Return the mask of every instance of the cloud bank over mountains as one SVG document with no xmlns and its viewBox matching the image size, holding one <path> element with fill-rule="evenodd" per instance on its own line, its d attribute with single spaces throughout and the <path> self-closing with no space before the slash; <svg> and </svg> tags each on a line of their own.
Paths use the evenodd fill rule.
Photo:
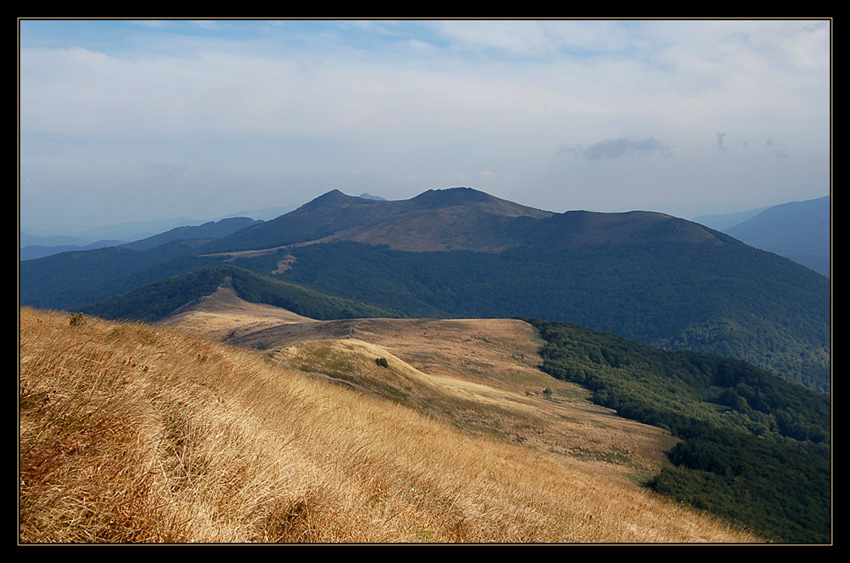
<svg viewBox="0 0 850 563">
<path fill-rule="evenodd" d="M 649 208 L 681 215 L 732 211 L 827 195 L 830 173 L 831 22 L 827 20 L 399 20 L 203 20 L 23 20 L 19 22 L 20 216 L 23 224 L 98 223 L 183 216 L 213 219 L 240 209 L 301 204 L 332 188 L 401 200 L 431 188 L 468 185 L 504 198 L 555 211 L 580 208 L 604 211 Z"/>
</svg>

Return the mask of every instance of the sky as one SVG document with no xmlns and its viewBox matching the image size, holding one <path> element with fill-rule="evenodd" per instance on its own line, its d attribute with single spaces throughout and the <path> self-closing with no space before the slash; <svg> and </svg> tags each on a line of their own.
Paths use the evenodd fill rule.
<svg viewBox="0 0 850 563">
<path fill-rule="evenodd" d="M 22 232 L 187 217 L 200 222 L 271 207 L 295 208 L 335 188 L 351 196 L 366 193 L 394 200 L 411 198 L 427 190 L 463 186 L 555 213 L 578 209 L 607 212 L 653 210 L 688 218 L 704 214 L 731 213 L 831 194 L 831 20 L 710 20 L 50 20 L 19 20 L 19 217 Z"/>
</svg>

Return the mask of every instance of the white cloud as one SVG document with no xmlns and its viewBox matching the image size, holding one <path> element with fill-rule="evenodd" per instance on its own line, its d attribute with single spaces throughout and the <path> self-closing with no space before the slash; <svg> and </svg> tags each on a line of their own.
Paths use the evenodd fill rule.
<svg viewBox="0 0 850 563">
<path fill-rule="evenodd" d="M 69 25 L 22 22 L 20 87 L 21 169 L 47 196 L 37 201 L 22 197 L 22 218 L 56 194 L 116 193 L 113 204 L 132 200 L 133 209 L 110 208 L 110 216 L 164 213 L 161 205 L 142 205 L 153 174 L 181 176 L 180 190 L 170 187 L 171 211 L 182 216 L 198 209 L 198 193 L 222 215 L 234 208 L 301 203 L 333 187 L 391 197 L 409 197 L 458 176 L 481 182 L 480 187 L 519 201 L 536 193 L 538 207 L 564 209 L 574 206 L 603 210 L 626 206 L 713 204 L 725 197 L 733 206 L 799 191 L 795 199 L 821 196 L 829 176 L 829 24 L 821 21 L 351 21 L 337 22 L 277 21 L 128 22 L 119 29 L 109 22 Z M 786 168 L 762 164 L 777 155 L 756 139 L 781 139 Z M 584 162 L 563 157 L 571 151 L 584 151 Z M 726 159 L 713 162 L 721 139 Z M 93 197 L 89 208 L 94 216 L 98 203 Z M 566 183 L 577 188 L 564 197 Z M 245 206 L 245 193 L 257 200 Z"/>
<path fill-rule="evenodd" d="M 670 154 L 671 148 L 665 146 L 652 137 L 647 137 L 643 139 L 633 139 L 629 137 L 621 137 L 619 138 L 606 139 L 592 145 L 586 149 L 580 151 L 584 159 L 594 160 L 601 158 L 619 158 L 627 155 L 631 155 L 635 154 L 639 155 Z"/>
</svg>

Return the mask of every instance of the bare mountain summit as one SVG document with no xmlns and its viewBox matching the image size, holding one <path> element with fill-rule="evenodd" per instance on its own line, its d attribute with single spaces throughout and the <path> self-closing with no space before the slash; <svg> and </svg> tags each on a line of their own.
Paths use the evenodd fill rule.
<svg viewBox="0 0 850 563">
<path fill-rule="evenodd" d="M 461 187 L 428 191 L 408 200 L 390 201 L 348 196 L 337 190 L 330 191 L 288 214 L 245 230 L 221 242 L 222 250 L 255 250 L 301 243 L 352 241 L 404 251 L 438 251 L 461 250 L 496 253 L 521 246 L 575 247 L 588 245 L 651 242 L 668 239 L 693 242 L 721 242 L 714 231 L 688 221 L 663 214 L 639 211 L 626 213 L 598 213 L 575 211 L 559 214 L 511 202 L 471 188 Z"/>
</svg>

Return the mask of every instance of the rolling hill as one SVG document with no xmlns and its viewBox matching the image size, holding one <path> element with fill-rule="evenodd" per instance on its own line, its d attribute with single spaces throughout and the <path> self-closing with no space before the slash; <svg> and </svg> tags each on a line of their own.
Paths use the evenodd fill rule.
<svg viewBox="0 0 850 563">
<path fill-rule="evenodd" d="M 229 291 L 219 291 L 205 301 L 166 318 L 160 323 L 260 352 L 273 364 L 294 368 L 325 381 L 410 408 L 475 435 L 518 443 L 531 450 L 608 463 L 665 495 L 713 513 L 779 542 L 822 543 L 830 538 L 830 404 L 828 395 L 815 393 L 739 361 L 691 352 L 666 352 L 613 335 L 569 324 L 511 319 L 404 319 L 370 318 L 322 321 L 300 317 L 273 307 L 245 303 Z M 588 398 L 611 412 L 598 411 L 585 402 Z M 674 447 L 664 439 L 668 431 L 677 439 Z M 626 419 L 656 427 L 628 426 Z M 674 462 L 669 465 L 656 447 Z M 561 414 L 551 419 L 553 406 Z"/>
<path fill-rule="evenodd" d="M 216 221 L 210 221 L 197 226 L 184 226 L 175 228 L 165 232 L 121 245 L 125 248 L 136 250 L 142 250 L 154 248 L 170 242 L 177 241 L 196 240 L 200 239 L 205 240 L 221 238 L 260 222 L 247 217 L 232 217 Z"/>
<path fill-rule="evenodd" d="M 89 304 L 112 299 L 111 309 L 122 318 L 142 303 L 159 318 L 187 302 L 163 297 L 155 283 L 210 266 L 231 265 L 317 293 L 382 311 L 379 316 L 412 317 L 528 317 L 569 322 L 613 332 L 646 344 L 673 350 L 685 348 L 739 358 L 822 392 L 830 387 L 830 280 L 785 258 L 753 248 L 725 234 L 676 217 L 644 211 L 613 214 L 573 211 L 559 214 L 527 207 L 467 187 L 427 191 L 409 200 L 391 201 L 352 197 L 334 190 L 287 214 L 217 239 L 173 242 L 146 250 L 115 249 L 58 255 L 21 264 L 21 304 L 41 307 L 96 311 Z M 240 295 L 252 302 L 269 302 L 275 292 L 263 291 Z"/>
<path fill-rule="evenodd" d="M 83 306 L 84 313 L 104 318 L 129 319 L 146 322 L 155 322 L 202 302 L 210 295 L 227 289 L 237 297 L 256 303 L 261 303 L 289 309 L 300 315 L 321 319 L 336 318 L 351 318 L 367 316 L 396 316 L 392 310 L 333 296 L 269 276 L 264 276 L 248 270 L 225 264 L 200 268 L 147 285 L 118 296 Z"/>
<path fill-rule="evenodd" d="M 230 234 L 258 221 L 244 217 L 233 217 L 216 221 L 212 221 L 196 226 L 186 226 L 176 227 L 167 231 L 130 242 L 114 240 L 103 240 L 92 243 L 36 244 L 37 237 L 22 235 L 21 240 L 20 256 L 21 260 L 31 260 L 65 252 L 82 251 L 119 246 L 130 249 L 139 250 L 151 249 L 169 242 L 199 239 L 208 239 L 219 238 Z M 63 237 L 53 237 L 59 240 Z"/>
<path fill-rule="evenodd" d="M 671 353 L 635 343 L 612 334 L 561 323 L 499 319 L 404 319 L 370 318 L 322 321 L 300 317 L 274 307 L 246 303 L 225 289 L 159 323 L 257 351 L 274 364 L 296 368 L 322 380 L 402 405 L 474 434 L 518 443 L 533 450 L 612 464 L 653 489 L 726 518 L 776 541 L 819 543 L 829 540 L 829 495 L 830 405 L 828 395 L 817 394 L 739 361 L 685 351 Z M 662 436 L 640 426 L 617 431 L 627 421 L 610 417 L 611 413 L 665 430 Z M 651 435 L 676 465 L 669 465 L 645 442 Z M 610 411 L 602 417 L 584 401 L 588 398 Z M 670 452 L 663 438 L 670 431 L 678 443 Z M 558 418 L 550 419 L 549 405 L 563 410 Z M 763 491 L 752 498 L 751 490 Z M 530 405 L 520 397 L 533 398 Z"/>
<path fill-rule="evenodd" d="M 407 543 L 430 542 L 485 543 L 756 543 L 767 539 L 645 488 L 641 483 L 669 464 L 664 454 L 676 441 L 664 430 L 612 415 L 610 410 L 588 403 L 586 393 L 574 384 L 553 379 L 533 368 L 540 342 L 530 324 L 507 320 L 364 320 L 349 339 L 312 338 L 337 321 L 321 322 L 241 302 L 225 291 L 180 312 L 170 327 L 115 322 L 23 308 L 20 317 L 20 543 Z M 210 339 L 223 326 L 209 321 L 219 314 L 230 330 L 241 314 L 250 313 L 240 337 L 263 333 L 262 339 L 275 338 L 257 319 L 306 330 L 301 336 L 264 349 L 220 344 Z"/>
</svg>

